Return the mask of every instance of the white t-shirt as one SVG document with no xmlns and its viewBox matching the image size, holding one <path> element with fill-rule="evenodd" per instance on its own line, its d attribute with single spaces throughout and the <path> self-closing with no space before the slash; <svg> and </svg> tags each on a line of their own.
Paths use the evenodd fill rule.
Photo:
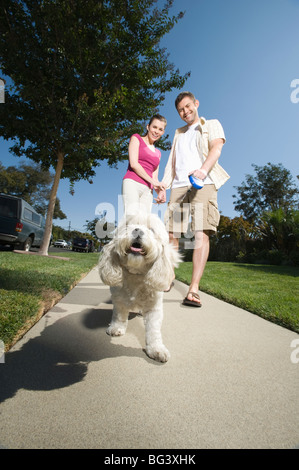
<svg viewBox="0 0 299 470">
<path fill-rule="evenodd" d="M 179 135 L 175 153 L 176 157 L 175 172 L 175 177 L 172 184 L 173 188 L 181 187 L 190 185 L 188 174 L 196 169 L 200 169 L 202 165 L 204 160 L 198 148 L 197 143 L 197 136 L 199 131 L 195 129 L 198 127 L 198 122 L 188 127 L 187 131 Z M 204 181 L 204 184 L 214 184 L 210 178 L 208 174 Z"/>
</svg>

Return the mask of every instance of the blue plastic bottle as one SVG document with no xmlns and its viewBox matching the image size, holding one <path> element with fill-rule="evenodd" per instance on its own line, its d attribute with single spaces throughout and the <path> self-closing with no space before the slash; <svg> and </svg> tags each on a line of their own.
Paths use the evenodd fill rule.
<svg viewBox="0 0 299 470">
<path fill-rule="evenodd" d="M 189 174 L 189 178 L 190 182 L 194 188 L 199 189 L 203 189 L 201 188 L 205 185 L 204 184 L 203 180 L 199 179 L 195 177 L 191 174 L 190 176 Z"/>
</svg>

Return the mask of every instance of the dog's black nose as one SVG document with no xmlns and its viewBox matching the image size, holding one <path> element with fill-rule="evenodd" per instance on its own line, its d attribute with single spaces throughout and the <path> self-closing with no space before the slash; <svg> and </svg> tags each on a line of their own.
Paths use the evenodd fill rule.
<svg viewBox="0 0 299 470">
<path fill-rule="evenodd" d="M 133 235 L 134 239 L 141 239 L 144 234 L 144 233 L 141 229 L 137 228 L 135 228 L 132 232 L 132 237 Z"/>
</svg>

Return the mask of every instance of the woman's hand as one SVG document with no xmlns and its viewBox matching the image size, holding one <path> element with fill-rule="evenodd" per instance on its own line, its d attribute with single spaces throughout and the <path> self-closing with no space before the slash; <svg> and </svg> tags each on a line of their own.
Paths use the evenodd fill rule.
<svg viewBox="0 0 299 470">
<path fill-rule="evenodd" d="M 167 189 L 165 188 L 165 184 L 156 180 L 153 181 L 153 186 L 155 190 L 157 193 L 162 190 L 163 190 Z"/>
<path fill-rule="evenodd" d="M 154 198 L 154 200 L 155 200 L 157 204 L 165 203 L 166 201 L 166 191 L 165 189 L 161 189 L 161 190 L 157 192 L 157 198 Z"/>
</svg>

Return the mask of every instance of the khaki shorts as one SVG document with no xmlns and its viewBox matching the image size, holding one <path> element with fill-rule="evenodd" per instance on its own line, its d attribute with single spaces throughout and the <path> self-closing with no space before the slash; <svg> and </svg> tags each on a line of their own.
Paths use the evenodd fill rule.
<svg viewBox="0 0 299 470">
<path fill-rule="evenodd" d="M 170 198 L 165 216 L 165 224 L 168 231 L 178 235 L 178 236 L 182 233 L 187 233 L 190 217 L 191 215 L 191 230 L 194 234 L 195 231 L 217 231 L 217 227 L 219 223 L 220 217 L 217 201 L 217 191 L 214 184 L 209 184 L 198 190 L 192 187 L 188 192 L 188 187 L 175 188 L 171 190 Z"/>
</svg>

